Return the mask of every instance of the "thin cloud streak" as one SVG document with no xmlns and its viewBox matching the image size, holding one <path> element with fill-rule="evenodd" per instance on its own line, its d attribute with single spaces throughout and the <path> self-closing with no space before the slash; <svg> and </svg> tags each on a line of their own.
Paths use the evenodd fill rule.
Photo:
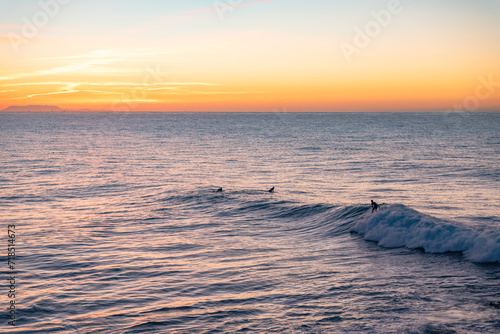
<svg viewBox="0 0 500 334">
<path fill-rule="evenodd" d="M 145 86 L 143 87 L 150 86 L 220 86 L 220 84 L 212 83 L 190 82 L 185 82 L 163 83 L 150 83 L 128 82 L 107 82 L 101 83 L 81 82 L 77 83 L 73 82 L 30 82 L 28 83 L 16 83 L 4 84 L 4 86 L 27 86 L 50 85 L 72 85 L 70 84 L 81 86 Z"/>
<path fill-rule="evenodd" d="M 39 58 L 35 58 L 32 60 L 53 60 L 57 61 L 64 60 L 77 60 L 96 59 L 103 58 L 101 59 L 112 58 L 120 58 L 124 59 L 131 58 L 143 57 L 152 56 L 160 56 L 172 54 L 172 51 L 156 50 L 147 50 L 137 51 L 130 49 L 106 49 L 102 50 L 96 50 L 82 55 L 64 56 L 59 56 Z"/>
<path fill-rule="evenodd" d="M 73 56 L 58 56 L 54 57 L 38 58 L 32 59 L 38 61 L 55 61 L 59 62 L 63 60 L 75 61 L 74 62 L 66 65 L 54 67 L 50 69 L 24 73 L 13 74 L 4 76 L 0 76 L 0 80 L 3 81 L 21 79 L 40 76 L 46 76 L 65 73 L 76 72 L 98 68 L 98 66 L 114 64 L 120 64 L 120 62 L 130 61 L 130 59 L 135 59 L 141 57 L 145 57 L 163 55 L 171 53 L 163 50 L 159 51 L 145 50 L 135 51 L 124 49 L 110 49 L 108 50 L 97 50 L 86 54 Z M 104 67 L 106 68 L 99 68 L 99 72 L 123 72 L 119 69 L 112 69 Z"/>
<path fill-rule="evenodd" d="M 31 98 L 37 96 L 57 95 L 62 94 L 74 93 L 78 93 L 80 91 L 78 90 L 72 90 L 74 91 L 69 91 L 55 92 L 47 93 L 31 94 L 27 96 L 22 97 L 12 98 L 10 99 L 24 99 Z"/>
<path fill-rule="evenodd" d="M 48 70 L 42 70 L 36 71 L 29 73 L 16 74 L 7 76 L 0 77 L 0 80 L 13 80 L 39 76 L 45 76 L 66 73 L 81 71 L 92 67 L 98 65 L 102 65 L 117 62 L 119 59 L 103 59 L 99 60 L 96 60 L 78 63 L 71 64 L 63 66 L 56 67 Z"/>
<path fill-rule="evenodd" d="M 174 93 L 185 94 L 208 95 L 232 95 L 251 94 L 267 94 L 270 92 L 258 91 L 215 91 L 211 92 L 201 91 L 180 91 Z"/>
</svg>

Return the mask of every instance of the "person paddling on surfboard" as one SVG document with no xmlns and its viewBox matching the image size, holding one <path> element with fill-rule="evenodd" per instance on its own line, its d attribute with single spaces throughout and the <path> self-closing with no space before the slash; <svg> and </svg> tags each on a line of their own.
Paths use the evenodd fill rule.
<svg viewBox="0 0 500 334">
<path fill-rule="evenodd" d="M 371 199 L 372 214 L 374 211 L 378 211 L 379 207 L 380 207 L 377 203 L 372 200 Z"/>
</svg>

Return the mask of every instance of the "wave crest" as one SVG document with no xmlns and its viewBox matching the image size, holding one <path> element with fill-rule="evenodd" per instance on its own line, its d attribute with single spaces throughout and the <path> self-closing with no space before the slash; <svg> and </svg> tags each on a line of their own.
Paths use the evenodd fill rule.
<svg viewBox="0 0 500 334">
<path fill-rule="evenodd" d="M 500 233 L 492 229 L 481 229 L 465 226 L 458 223 L 445 221 L 419 212 L 403 205 L 396 204 L 385 207 L 373 214 L 366 213 L 363 218 L 354 225 L 352 231 L 363 235 L 365 240 L 377 242 L 380 246 L 392 248 L 403 247 L 414 249 L 418 248 L 430 253 L 462 252 L 465 257 L 474 262 L 500 262 Z"/>
</svg>

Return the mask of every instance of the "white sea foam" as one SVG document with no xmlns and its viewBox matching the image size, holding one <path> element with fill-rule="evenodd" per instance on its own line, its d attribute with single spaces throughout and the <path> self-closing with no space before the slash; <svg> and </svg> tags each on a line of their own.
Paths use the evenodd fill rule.
<svg viewBox="0 0 500 334">
<path fill-rule="evenodd" d="M 363 235 L 365 240 L 376 241 L 380 246 L 394 248 L 398 247 L 421 248 L 431 253 L 462 252 L 467 259 L 476 262 L 500 262 L 500 232 L 491 228 L 480 229 L 453 222 L 445 221 L 419 212 L 403 205 L 388 205 L 375 213 L 368 212 L 353 228 L 354 231 Z"/>
</svg>

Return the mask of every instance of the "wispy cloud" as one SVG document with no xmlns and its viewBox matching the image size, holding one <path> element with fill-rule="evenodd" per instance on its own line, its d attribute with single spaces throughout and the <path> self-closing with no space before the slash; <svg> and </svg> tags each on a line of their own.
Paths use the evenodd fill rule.
<svg viewBox="0 0 500 334">
<path fill-rule="evenodd" d="M 269 92 L 259 91 L 180 91 L 177 93 L 182 94 L 205 95 L 234 95 L 253 94 L 266 94 Z"/>
<path fill-rule="evenodd" d="M 47 86 L 49 91 L 42 93 L 36 93 L 9 98 L 15 100 L 30 99 L 34 97 L 56 95 L 72 93 L 92 93 L 102 95 L 124 95 L 124 89 L 130 89 L 134 87 L 140 87 L 146 91 L 165 91 L 171 94 L 188 95 L 204 95 L 227 94 L 233 94 L 233 92 L 201 91 L 196 91 L 182 90 L 181 87 L 216 87 L 221 85 L 214 83 L 192 82 L 153 83 L 121 82 L 106 82 L 102 83 L 82 82 L 76 82 L 51 81 L 47 82 L 30 82 L 5 84 L 4 86 L 15 87 L 34 87 Z M 144 100 L 139 102 L 154 102 L 154 100 Z M 5 90 L 0 92 L 12 92 L 16 90 Z M 241 94 L 241 92 L 234 92 L 237 94 Z M 51 88 L 51 86 L 56 86 Z"/>
<path fill-rule="evenodd" d="M 59 56 L 39 58 L 33 59 L 36 60 L 50 61 L 71 60 L 98 59 L 121 58 L 134 58 L 138 57 L 159 56 L 167 55 L 172 53 L 171 51 L 161 50 L 150 50 L 148 49 L 144 50 L 118 49 L 106 49 L 104 50 L 95 50 L 81 55 L 63 56 Z"/>
<path fill-rule="evenodd" d="M 190 82 L 183 82 L 161 83 L 150 83 L 128 82 L 105 82 L 101 83 L 81 82 L 75 83 L 77 82 L 29 82 L 25 83 L 16 83 L 4 84 L 4 86 L 29 86 L 50 85 L 69 86 L 67 85 L 86 86 L 115 86 L 122 87 L 133 86 L 131 87 L 140 86 L 146 87 L 149 86 L 165 86 L 164 89 L 173 88 L 169 86 L 220 86 L 220 84 L 214 83 Z M 157 87 L 158 89 L 163 87 Z"/>
<path fill-rule="evenodd" d="M 114 95 L 121 95 L 124 93 L 120 92 L 107 91 L 95 90 L 90 90 L 86 89 L 84 90 L 80 90 L 80 92 L 86 92 L 99 94 Z"/>
<path fill-rule="evenodd" d="M 0 76 L 0 80 L 5 81 L 34 77 L 45 76 L 68 73 L 96 71 L 100 73 L 116 73 L 131 72 L 130 69 L 112 68 L 102 65 L 119 64 L 133 60 L 142 59 L 149 57 L 162 56 L 170 52 L 163 50 L 138 50 L 138 51 L 126 49 L 112 49 L 110 50 L 97 50 L 80 55 L 64 56 L 59 56 L 43 58 L 35 58 L 33 61 L 53 62 L 58 63 L 65 61 L 69 62 L 69 64 L 31 72 L 10 74 L 11 75 Z"/>
<path fill-rule="evenodd" d="M 100 59 L 98 60 L 93 60 L 82 62 L 75 63 L 67 65 L 55 67 L 47 70 L 41 70 L 32 72 L 16 74 L 9 75 L 0 77 L 0 80 L 10 80 L 21 79 L 31 77 L 43 76 L 82 71 L 97 65 L 102 65 L 111 63 L 117 61 L 112 59 Z"/>
<path fill-rule="evenodd" d="M 208 8 L 183 12 L 179 14 L 190 14 L 204 12 L 222 10 L 233 8 L 241 7 L 245 6 L 254 5 L 262 3 L 274 1 L 275 0 L 259 0 L 261 1 L 256 1 L 252 2 L 239 4 L 233 5 L 221 6 L 212 8 Z"/>
<path fill-rule="evenodd" d="M 13 99 L 23 99 L 32 98 L 38 96 L 56 95 L 72 93 L 77 93 L 80 91 L 76 90 L 71 90 L 73 91 L 65 91 L 53 92 L 45 93 L 31 94 L 26 96 L 20 97 L 10 98 Z"/>
</svg>

